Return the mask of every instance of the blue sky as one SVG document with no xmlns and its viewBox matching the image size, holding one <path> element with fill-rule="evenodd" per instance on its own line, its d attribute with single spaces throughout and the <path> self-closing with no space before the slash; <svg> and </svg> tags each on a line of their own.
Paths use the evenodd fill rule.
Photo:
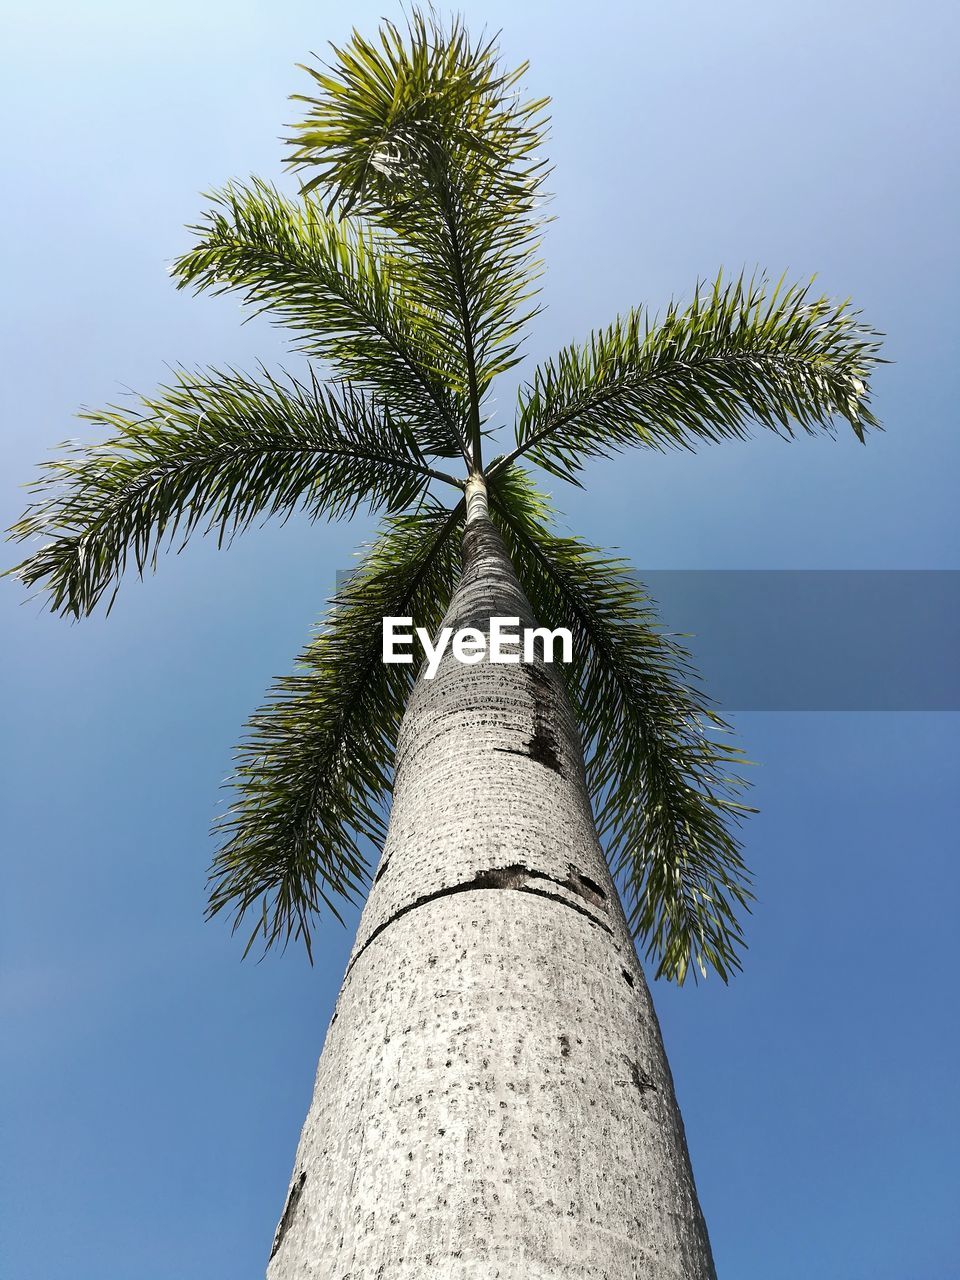
<svg viewBox="0 0 960 1280">
<path fill-rule="evenodd" d="M 201 923 L 210 822 L 235 739 L 273 676 L 285 672 L 370 525 L 312 527 L 297 521 L 248 533 L 226 554 L 196 542 L 145 583 L 127 582 L 112 616 L 68 625 L 2 582 L 4 883 L 2 929 L 3 1273 L 17 1280 L 250 1280 L 262 1273 L 354 923 L 321 932 L 313 971 L 298 952 L 245 964 L 226 927 Z M 956 400 L 957 10 L 947 3 L 599 3 L 587 6 L 466 4 L 470 25 L 501 28 L 507 58 L 531 57 L 531 88 L 553 94 L 554 222 L 546 238 L 545 310 L 528 343 L 533 360 L 640 300 L 659 306 L 722 266 L 817 277 L 825 291 L 855 298 L 887 338 L 890 365 L 876 377 L 876 407 L 888 430 L 868 442 L 760 438 L 691 456 L 632 456 L 590 467 L 588 492 L 554 491 L 572 527 L 649 568 L 955 568 Z M 759 890 L 745 972 L 730 987 L 654 988 L 722 1280 L 952 1280 L 960 1274 L 957 1220 L 956 714 L 762 713 L 735 717 L 755 769 L 757 816 L 745 835 Z M 292 65 L 354 25 L 369 32 L 385 5 L 293 3 L 40 4 L 7 11 L 5 248 L 2 508 L 6 525 L 23 507 L 19 485 L 56 441 L 85 433 L 73 411 L 156 386 L 171 364 L 280 362 L 283 337 L 260 321 L 242 327 L 236 302 L 177 295 L 164 270 L 204 206 L 200 192 L 235 176 L 281 177 L 279 136 L 305 79 Z M 830 662 L 831 624 L 826 616 L 816 662 Z"/>
</svg>

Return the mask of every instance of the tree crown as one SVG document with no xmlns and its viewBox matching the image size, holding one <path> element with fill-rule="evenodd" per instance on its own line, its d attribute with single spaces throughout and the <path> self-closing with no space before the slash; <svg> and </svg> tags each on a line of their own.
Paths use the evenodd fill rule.
<svg viewBox="0 0 960 1280">
<path fill-rule="evenodd" d="M 742 754 L 698 687 L 684 651 L 662 631 L 652 603 L 626 563 L 555 529 L 555 514 L 528 465 L 578 485 L 586 461 L 636 447 L 661 451 L 744 437 L 757 425 L 787 437 L 849 425 L 861 441 L 876 422 L 869 408 L 870 374 L 879 360 L 878 336 L 849 305 L 814 295 L 810 285 L 721 277 L 658 317 L 639 307 L 534 369 L 519 393 L 512 447 L 486 463 L 486 396 L 496 376 L 518 362 L 524 329 L 536 311 L 547 100 L 524 100 L 520 88 L 525 66 L 505 71 L 493 40 L 473 41 L 463 26 L 414 10 L 405 30 L 385 21 L 374 41 L 355 33 L 326 66 L 305 68 L 313 85 L 288 142 L 290 164 L 304 179 L 295 198 L 258 178 L 214 192 L 190 248 L 173 266 L 178 287 L 236 294 L 286 327 L 309 362 L 307 375 L 187 369 L 134 406 L 83 413 L 104 435 L 97 443 L 71 447 L 44 465 L 14 539 L 45 541 L 12 571 L 47 593 L 52 609 L 79 617 L 112 600 L 125 568 L 154 569 L 160 550 L 203 530 L 225 541 L 260 517 L 305 512 L 311 520 L 348 518 L 360 509 L 382 512 L 379 534 L 300 657 L 296 674 L 279 679 L 237 751 L 234 804 L 220 825 L 223 839 L 211 871 L 209 913 L 254 920 L 249 943 L 310 942 L 316 916 L 358 893 L 369 875 L 365 841 L 382 839 L 395 739 L 413 673 L 379 661 L 380 619 L 390 613 L 436 628 L 458 579 L 466 477 L 484 475 L 492 511 L 529 600 L 543 625 L 575 627 L 575 661 L 562 671 L 582 728 L 598 824 L 634 930 L 662 975 L 679 981 L 712 968 L 725 979 L 740 965 L 741 917 L 752 896 L 737 834 L 743 804 Z"/>
</svg>

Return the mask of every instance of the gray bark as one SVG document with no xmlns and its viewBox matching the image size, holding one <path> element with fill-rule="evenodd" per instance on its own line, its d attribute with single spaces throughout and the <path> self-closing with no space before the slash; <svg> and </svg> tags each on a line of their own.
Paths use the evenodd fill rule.
<svg viewBox="0 0 960 1280">
<path fill-rule="evenodd" d="M 397 749 L 395 790 L 388 834 L 320 1060 L 316 1083 L 268 1270 L 269 1280 L 467 1280 L 710 1280 L 715 1274 L 657 1018 L 596 833 L 584 779 L 580 737 L 557 674 L 549 665 L 463 665 L 448 652 L 432 682 L 419 678 L 406 711 Z M 470 485 L 462 579 L 443 625 L 487 629 L 490 616 L 520 616 L 522 626 L 536 625 L 498 534 L 487 516 L 482 483 Z"/>
</svg>

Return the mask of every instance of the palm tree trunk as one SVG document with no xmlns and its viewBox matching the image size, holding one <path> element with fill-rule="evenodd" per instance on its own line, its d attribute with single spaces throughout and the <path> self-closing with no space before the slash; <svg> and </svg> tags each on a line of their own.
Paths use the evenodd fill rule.
<svg viewBox="0 0 960 1280">
<path fill-rule="evenodd" d="M 716 1277 L 653 1005 L 595 831 L 585 783 L 579 734 L 559 680 L 548 664 L 464 665 L 447 652 L 433 681 L 417 680 L 400 732 L 390 829 L 320 1060 L 314 1093 L 268 1269 L 269 1280 L 494 1280 L 682 1280 Z M 462 577 L 444 625 L 487 629 L 490 616 L 520 617 L 522 626 L 536 625 L 500 538 L 487 513 L 483 481 L 470 481 Z"/>
</svg>

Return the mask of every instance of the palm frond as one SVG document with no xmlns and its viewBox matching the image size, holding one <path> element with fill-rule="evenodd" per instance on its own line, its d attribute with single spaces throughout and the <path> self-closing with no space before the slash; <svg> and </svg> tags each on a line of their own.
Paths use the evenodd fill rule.
<svg viewBox="0 0 960 1280">
<path fill-rule="evenodd" d="M 734 771 L 745 763 L 741 752 L 724 738 L 730 731 L 700 693 L 686 652 L 663 633 L 655 608 L 627 564 L 575 538 L 559 536 L 550 528 L 552 509 L 527 474 L 514 467 L 500 472 L 491 486 L 491 503 L 522 585 L 541 624 L 572 628 L 574 663 L 561 667 L 585 739 L 588 782 L 600 833 L 613 872 L 621 886 L 629 926 L 657 964 L 657 974 L 682 983 L 688 972 L 706 974 L 709 965 L 725 980 L 740 966 L 739 952 L 744 942 L 738 916 L 751 901 L 748 876 L 734 828 L 748 808 L 737 799 L 745 783 Z"/>
<path fill-rule="evenodd" d="M 324 906 L 339 917 L 338 902 L 351 899 L 368 874 L 362 840 L 382 841 L 398 726 L 415 676 L 415 667 L 381 662 L 381 625 L 383 616 L 415 616 L 420 624 L 436 630 L 460 572 L 460 532 L 464 513 L 462 500 L 452 511 L 436 506 L 390 518 L 365 560 L 336 597 L 326 625 L 301 655 L 298 674 L 277 680 L 270 701 L 249 721 L 247 738 L 240 747 L 234 784 L 239 797 L 219 826 L 227 839 L 212 865 L 208 915 L 231 910 L 235 930 L 250 912 L 256 921 L 247 949 L 260 937 L 265 946 L 300 938 L 310 951 L 312 920 Z"/>
<path fill-rule="evenodd" d="M 391 231 L 426 269 L 419 274 L 425 290 L 423 301 L 435 315 L 448 317 L 460 343 L 465 393 L 471 408 L 471 433 L 475 459 L 479 457 L 480 401 L 493 376 L 515 362 L 521 327 L 534 311 L 519 312 L 531 295 L 540 265 L 533 259 L 539 236 L 537 210 L 546 169 L 536 152 L 544 137 L 546 100 L 522 101 L 517 88 L 527 65 L 504 71 L 494 41 L 472 42 L 459 18 L 443 28 L 433 16 L 414 9 L 405 33 L 389 22 L 382 22 L 377 43 L 355 34 L 345 48 L 334 48 L 334 62 L 327 68 L 306 68 L 319 91 L 317 96 L 297 95 L 307 110 L 290 138 L 293 166 L 311 173 L 304 190 L 320 190 L 332 206 L 359 213 Z"/>
<path fill-rule="evenodd" d="M 217 533 L 221 543 L 259 516 L 288 515 L 301 508 L 312 519 L 349 517 L 362 505 L 399 511 L 424 491 L 434 473 L 425 464 L 410 429 L 348 386 L 335 390 L 267 374 L 258 383 L 235 371 L 179 372 L 173 385 L 141 400 L 137 408 L 85 412 L 81 416 L 114 432 L 95 444 L 68 444 L 63 454 L 44 464 L 31 488 L 37 497 L 9 533 L 18 542 L 39 537 L 51 539 L 11 571 L 29 586 L 43 584 L 53 610 L 80 616 L 88 613 L 119 580 L 131 557 L 139 573 L 155 567 L 160 549 L 179 538 L 184 543 L 199 526 Z"/>
<path fill-rule="evenodd" d="M 608 455 L 630 446 L 694 449 L 700 443 L 747 437 L 756 423 L 789 439 L 799 432 L 831 431 L 837 419 L 845 419 L 862 442 L 866 427 L 878 425 L 869 408 L 869 377 L 879 361 L 879 335 L 860 321 L 860 313 L 824 297 L 811 298 L 810 285 L 768 288 L 763 278 L 748 281 L 742 276 L 734 282 L 697 290 L 688 308 L 671 305 L 661 322 L 640 308 L 595 334 L 582 347 L 570 346 L 538 369 L 520 395 L 515 448 L 504 464 L 524 456 L 557 476 L 574 482 L 587 457 Z"/>
<path fill-rule="evenodd" d="M 443 371 L 457 363 L 445 345 L 444 328 L 426 306 L 413 264 L 395 261 L 389 240 L 374 229 L 327 214 L 314 199 L 290 200 L 268 183 L 255 178 L 249 185 L 233 184 L 209 194 L 214 205 L 194 228 L 196 243 L 174 262 L 172 269 L 180 288 L 192 285 L 196 291 L 239 292 L 251 306 L 266 312 L 298 334 L 297 348 L 330 361 L 339 376 L 370 390 L 408 421 L 425 452 L 450 457 L 463 453 L 466 411 Z"/>
</svg>

